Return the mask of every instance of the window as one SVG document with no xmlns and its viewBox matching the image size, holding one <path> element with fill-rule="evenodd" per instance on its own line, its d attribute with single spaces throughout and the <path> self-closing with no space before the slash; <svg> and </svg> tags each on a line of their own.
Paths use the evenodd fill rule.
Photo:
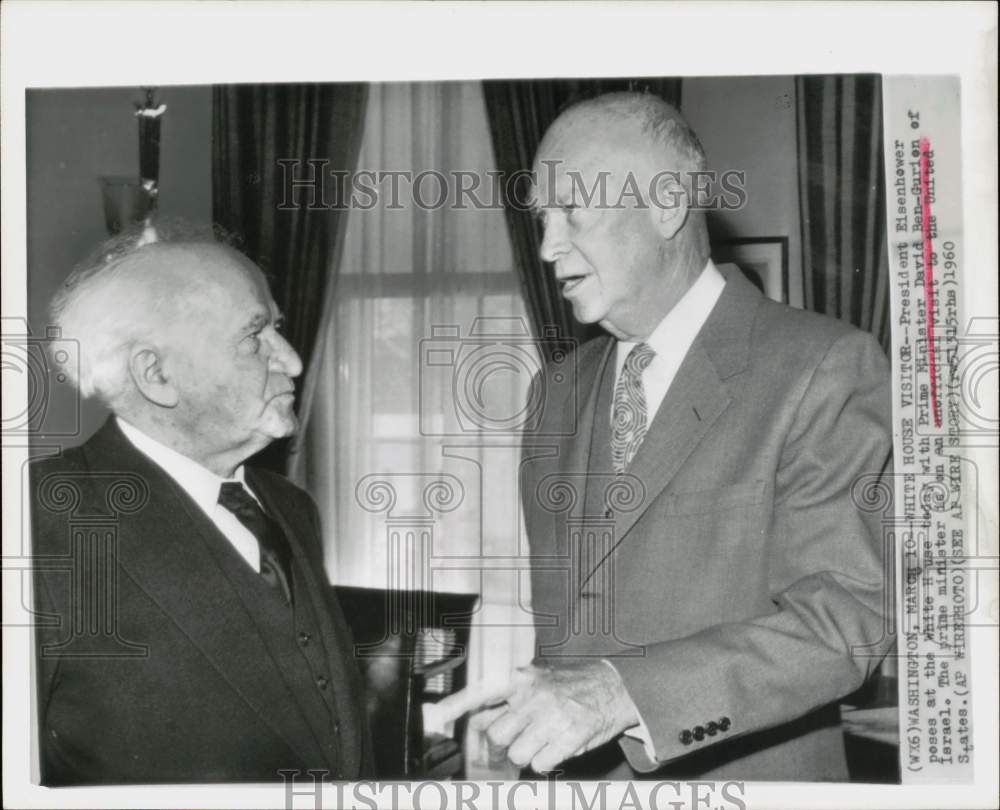
<svg viewBox="0 0 1000 810">
<path fill-rule="evenodd" d="M 481 87 L 477 82 L 372 85 L 357 173 L 370 185 L 383 176 L 375 206 L 351 209 L 334 294 L 334 311 L 327 313 L 319 360 L 321 372 L 302 444 L 309 486 L 320 506 L 328 534 L 327 565 L 331 581 L 342 584 L 480 593 L 483 626 L 473 630 L 469 680 L 505 677 L 511 668 L 531 659 L 531 616 L 517 607 L 518 592 L 527 590 L 527 570 L 515 571 L 523 537 L 516 481 L 520 445 L 515 428 L 538 357 L 530 336 L 502 208 L 498 204 L 478 207 L 466 196 L 460 208 L 456 183 L 475 175 L 481 184 L 477 200 L 490 203 L 489 175 L 494 163 Z M 448 201 L 438 206 L 442 184 L 450 184 Z"/>
</svg>

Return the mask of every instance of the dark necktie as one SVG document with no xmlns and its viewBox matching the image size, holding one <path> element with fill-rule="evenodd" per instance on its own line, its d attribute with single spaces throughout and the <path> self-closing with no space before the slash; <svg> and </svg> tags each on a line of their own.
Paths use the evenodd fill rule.
<svg viewBox="0 0 1000 810">
<path fill-rule="evenodd" d="M 286 537 L 278 524 L 264 512 L 258 503 L 239 482 L 226 482 L 221 485 L 218 503 L 229 510 L 258 540 L 261 560 L 261 575 L 269 585 L 280 589 L 288 604 L 292 604 L 291 552 Z"/>
<path fill-rule="evenodd" d="M 616 385 L 612 426 L 612 460 L 616 474 L 623 474 L 628 467 L 642 442 L 647 430 L 647 409 L 644 389 L 641 374 L 655 357 L 655 351 L 644 343 L 638 343 L 629 353 Z"/>
</svg>

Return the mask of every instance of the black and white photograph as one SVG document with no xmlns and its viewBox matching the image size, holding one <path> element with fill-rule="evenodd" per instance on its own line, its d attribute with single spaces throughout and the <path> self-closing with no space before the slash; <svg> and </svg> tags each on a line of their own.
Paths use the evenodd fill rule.
<svg viewBox="0 0 1000 810">
<path fill-rule="evenodd" d="M 748 61 L 664 58 L 574 59 L 565 70 L 504 39 L 502 60 L 463 66 L 456 53 L 490 41 L 465 11 L 509 34 L 533 19 L 519 4 L 288 4 L 161 4 L 101 35 L 103 54 L 84 81 L 20 50 L 3 92 L 5 200 L 4 317 L 4 501 L 5 772 L 17 777 L 9 806 L 131 806 L 695 807 L 842 806 L 976 806 L 995 788 L 996 676 L 996 295 L 996 160 L 996 88 L 966 68 L 890 69 L 874 59 L 792 58 Z M 222 18 L 260 34 L 281 19 L 306 29 L 309 18 L 343 25 L 327 42 L 331 65 L 286 40 L 287 62 L 229 42 L 234 63 L 183 69 Z M 622 6 L 615 30 L 705 18 L 688 4 Z M 371 21 L 378 5 L 386 19 L 385 66 L 359 64 L 349 25 Z M 975 30 L 982 59 L 996 67 L 996 9 L 970 3 L 952 30 Z M 600 41 L 610 19 L 601 4 L 539 4 L 538 25 L 582 11 L 592 27 L 578 42 Z M 140 40 L 188 30 L 183 12 L 205 23 L 164 67 L 160 43 L 145 65 Z M 43 31 L 32 4 L 72 15 L 65 4 L 11 3 L 3 21 Z M 409 70 L 401 55 L 426 53 L 435 37 L 457 49 Z M 422 46 L 401 34 L 407 21 L 430 37 Z M 96 25 L 109 18 L 109 4 L 91 3 Z M 762 17 L 760 51 L 775 31 Z"/>
</svg>

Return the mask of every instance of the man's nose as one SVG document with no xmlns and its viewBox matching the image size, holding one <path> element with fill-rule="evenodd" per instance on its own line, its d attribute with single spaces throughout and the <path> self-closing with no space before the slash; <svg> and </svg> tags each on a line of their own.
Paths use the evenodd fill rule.
<svg viewBox="0 0 1000 810">
<path fill-rule="evenodd" d="M 299 376 L 302 371 L 302 362 L 294 348 L 280 333 L 275 333 L 273 340 L 273 345 L 270 357 L 270 366 L 272 370 L 280 371 L 292 378 Z"/>
<path fill-rule="evenodd" d="M 540 258 L 546 262 L 554 262 L 566 252 L 568 247 L 565 232 L 565 225 L 560 220 L 560 216 L 550 215 L 543 226 L 543 237 L 539 252 Z"/>
</svg>

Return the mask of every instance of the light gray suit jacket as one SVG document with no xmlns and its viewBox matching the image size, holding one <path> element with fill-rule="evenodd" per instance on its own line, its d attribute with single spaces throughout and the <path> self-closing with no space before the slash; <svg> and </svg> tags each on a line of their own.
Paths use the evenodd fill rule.
<svg viewBox="0 0 1000 810">
<path fill-rule="evenodd" d="M 655 762 L 633 738 L 619 738 L 629 764 L 594 766 L 588 776 L 661 778 L 668 775 L 751 780 L 834 780 L 847 778 L 837 703 L 859 687 L 878 664 L 892 641 L 886 619 L 892 558 L 883 543 L 881 494 L 891 460 L 890 388 L 886 357 L 871 336 L 836 320 L 786 307 L 766 299 L 739 274 L 728 275 L 724 292 L 685 358 L 626 476 L 614 478 L 605 446 L 613 360 L 614 341 L 606 337 L 589 342 L 538 379 L 541 419 L 526 436 L 520 480 L 533 567 L 531 588 L 540 657 L 606 657 L 616 666 L 652 737 Z"/>
</svg>

